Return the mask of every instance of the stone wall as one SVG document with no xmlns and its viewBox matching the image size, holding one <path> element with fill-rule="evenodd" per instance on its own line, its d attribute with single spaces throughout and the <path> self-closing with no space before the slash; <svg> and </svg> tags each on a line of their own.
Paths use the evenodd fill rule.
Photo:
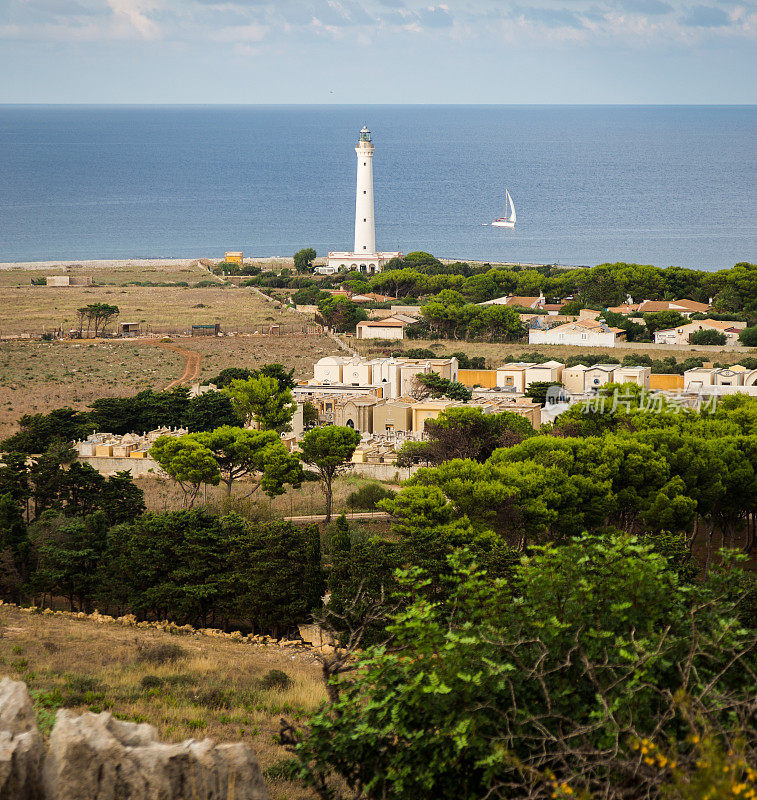
<svg viewBox="0 0 757 800">
<path fill-rule="evenodd" d="M 181 743 L 161 743 L 153 726 L 116 720 L 109 712 L 77 714 L 67 709 L 59 709 L 46 752 L 37 728 L 34 712 L 25 683 L 5 678 L 0 682 L 0 800 L 178 800 L 269 800 L 258 765 L 250 748 L 242 743 L 216 745 L 212 740 L 187 740 Z"/>
</svg>

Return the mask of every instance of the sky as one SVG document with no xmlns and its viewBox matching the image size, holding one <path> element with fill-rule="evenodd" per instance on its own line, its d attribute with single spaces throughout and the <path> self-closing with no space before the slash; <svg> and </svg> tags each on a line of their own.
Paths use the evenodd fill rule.
<svg viewBox="0 0 757 800">
<path fill-rule="evenodd" d="M 467 103 L 524 104 L 579 103 L 750 104 L 757 102 L 757 0 L 541 0 L 533 5 L 517 0 L 453 0 L 438 4 L 406 0 L 65 0 L 0 0 L 0 103 L 177 103 L 188 104 L 307 103 L 324 104 Z"/>
</svg>

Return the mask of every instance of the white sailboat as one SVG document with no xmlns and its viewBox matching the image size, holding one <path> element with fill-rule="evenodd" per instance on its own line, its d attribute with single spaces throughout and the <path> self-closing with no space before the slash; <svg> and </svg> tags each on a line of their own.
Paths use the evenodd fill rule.
<svg viewBox="0 0 757 800">
<path fill-rule="evenodd" d="M 516 223 L 516 213 L 513 202 L 508 190 L 506 188 L 506 201 L 505 216 L 494 220 L 490 225 L 497 227 L 514 228 Z M 510 212 L 508 216 L 508 206 L 509 205 Z"/>
</svg>

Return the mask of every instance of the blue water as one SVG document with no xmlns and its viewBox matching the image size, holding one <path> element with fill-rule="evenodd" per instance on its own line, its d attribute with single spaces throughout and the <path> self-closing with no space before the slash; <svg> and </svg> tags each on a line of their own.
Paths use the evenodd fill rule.
<svg viewBox="0 0 757 800">
<path fill-rule="evenodd" d="M 757 258 L 757 107 L 509 107 L 505 106 L 241 107 L 98 107 L 0 106 L 0 261 L 145 257 L 221 257 L 225 249 L 244 250 L 246 255 L 289 255 L 303 246 L 314 246 L 319 254 L 352 247 L 355 167 L 354 143 L 364 121 L 371 128 L 376 149 L 374 165 L 378 248 L 389 250 L 427 250 L 441 257 L 588 265 L 615 260 L 714 269 Z M 511 192 L 519 216 L 513 232 L 482 225 L 503 214 L 505 185 Z"/>
</svg>

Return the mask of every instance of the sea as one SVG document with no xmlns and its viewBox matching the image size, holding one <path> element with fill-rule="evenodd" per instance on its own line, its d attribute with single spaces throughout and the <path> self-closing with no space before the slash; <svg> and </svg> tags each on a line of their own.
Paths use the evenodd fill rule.
<svg viewBox="0 0 757 800">
<path fill-rule="evenodd" d="M 726 107 L 594 106 L 14 106 L 0 106 L 0 261 L 223 257 L 226 250 L 243 250 L 246 256 L 289 256 L 302 247 L 314 247 L 319 254 L 352 249 L 356 160 L 354 146 L 364 123 L 370 128 L 375 146 L 374 170 L 377 247 L 381 250 L 428 251 L 439 257 L 475 261 L 585 265 L 619 261 L 714 270 L 757 259 L 757 106 Z M 492 228 L 489 222 L 504 214 L 506 188 L 517 210 L 516 230 Z"/>
</svg>

